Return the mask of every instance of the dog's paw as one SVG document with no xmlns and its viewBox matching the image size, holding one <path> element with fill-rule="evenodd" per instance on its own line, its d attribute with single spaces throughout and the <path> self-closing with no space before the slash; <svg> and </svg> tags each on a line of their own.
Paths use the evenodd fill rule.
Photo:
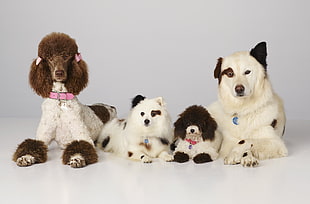
<svg viewBox="0 0 310 204">
<path fill-rule="evenodd" d="M 240 164 L 241 162 L 241 158 L 239 153 L 235 152 L 231 152 L 230 155 L 226 156 L 224 159 L 224 164 L 227 165 L 233 165 Z"/>
<path fill-rule="evenodd" d="M 189 161 L 189 155 L 183 152 L 176 152 L 174 155 L 174 161 L 176 162 L 183 163 Z"/>
<path fill-rule="evenodd" d="M 159 155 L 159 159 L 160 158 L 167 162 L 170 162 L 174 160 L 174 156 L 165 151 L 163 152 Z"/>
<path fill-rule="evenodd" d="M 76 154 L 72 156 L 71 156 L 70 160 L 68 164 L 69 165 L 73 168 L 80 168 L 86 166 L 86 162 L 83 156 L 80 155 L 82 154 Z"/>
<path fill-rule="evenodd" d="M 198 164 L 209 162 L 213 161 L 210 155 L 206 153 L 199 153 L 201 154 L 197 154 L 193 159 L 194 162 Z"/>
<path fill-rule="evenodd" d="M 142 155 L 141 157 L 141 161 L 144 163 L 152 163 L 152 159 L 146 155 Z"/>
<path fill-rule="evenodd" d="M 35 158 L 32 156 L 28 154 L 20 157 L 16 160 L 16 164 L 21 167 L 31 166 L 31 165 L 35 163 Z"/>
<path fill-rule="evenodd" d="M 249 152 L 245 152 L 243 155 L 243 157 L 241 159 L 241 165 L 245 167 L 255 167 L 259 165 L 259 160 L 252 155 L 253 154 Z"/>
<path fill-rule="evenodd" d="M 172 162 L 174 159 L 173 155 L 167 154 L 169 155 L 166 155 L 163 159 L 167 162 Z"/>
</svg>

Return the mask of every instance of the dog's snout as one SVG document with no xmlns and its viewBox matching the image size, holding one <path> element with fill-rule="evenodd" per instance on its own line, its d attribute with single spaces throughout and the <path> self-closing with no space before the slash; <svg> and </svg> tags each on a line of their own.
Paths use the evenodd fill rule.
<svg viewBox="0 0 310 204">
<path fill-rule="evenodd" d="M 58 77 L 63 77 L 64 75 L 64 71 L 62 70 L 56 70 L 55 72 L 55 76 Z"/>
<path fill-rule="evenodd" d="M 195 129 L 190 129 L 190 132 L 193 133 L 195 132 Z"/>
<path fill-rule="evenodd" d="M 238 85 L 235 87 L 235 91 L 237 94 L 237 96 L 243 96 L 244 95 L 245 87 L 242 85 Z"/>
<path fill-rule="evenodd" d="M 145 125 L 149 125 L 150 121 L 149 119 L 145 119 L 144 122 Z"/>
</svg>

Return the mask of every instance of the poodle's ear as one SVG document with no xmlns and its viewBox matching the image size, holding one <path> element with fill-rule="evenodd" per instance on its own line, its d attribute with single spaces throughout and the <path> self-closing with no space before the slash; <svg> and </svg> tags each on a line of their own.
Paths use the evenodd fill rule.
<svg viewBox="0 0 310 204">
<path fill-rule="evenodd" d="M 177 139 L 175 138 L 180 138 L 184 140 L 186 136 L 186 126 L 185 128 L 184 123 L 182 117 L 180 117 L 174 124 L 175 128 L 174 129 L 174 138 Z"/>
<path fill-rule="evenodd" d="M 215 137 L 215 132 L 217 128 L 217 124 L 213 118 L 208 114 L 209 115 L 205 121 L 204 122 L 202 129 L 202 137 L 204 141 L 206 140 L 210 140 L 212 141 Z"/>
<path fill-rule="evenodd" d="M 147 97 L 140 95 L 136 95 L 138 96 L 134 96 L 136 97 L 132 99 L 132 104 L 131 108 L 133 108 L 146 98 Z"/>
<path fill-rule="evenodd" d="M 35 60 L 32 63 L 30 68 L 29 77 L 29 81 L 30 85 L 35 92 L 40 96 L 44 98 L 50 97 L 49 96 L 49 94 L 52 89 L 53 83 L 51 73 L 49 69 L 48 65 L 46 61 L 41 59 L 41 61 Z"/>
<path fill-rule="evenodd" d="M 72 66 L 69 66 L 68 69 L 68 75 L 67 80 L 65 84 L 66 88 L 67 88 L 68 92 L 75 94 L 73 95 L 77 95 L 87 86 L 88 80 L 88 70 L 87 65 L 85 61 L 81 59 L 78 63 L 76 60 L 73 60 L 72 62 Z"/>
</svg>

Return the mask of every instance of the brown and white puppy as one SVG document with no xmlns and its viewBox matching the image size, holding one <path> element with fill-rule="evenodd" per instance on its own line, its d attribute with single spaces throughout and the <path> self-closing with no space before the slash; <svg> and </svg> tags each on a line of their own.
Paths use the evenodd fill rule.
<svg viewBox="0 0 310 204">
<path fill-rule="evenodd" d="M 219 133 L 223 135 L 223 142 L 221 147 L 220 154 L 224 159 L 224 164 L 240 164 L 251 167 L 258 165 L 260 160 L 287 156 L 288 152 L 286 147 L 282 138 L 284 131 L 286 119 L 283 104 L 281 99 L 273 90 L 267 74 L 267 65 L 266 61 L 267 53 L 265 42 L 261 42 L 254 47 L 251 51 L 237 52 L 229 56 L 223 58 L 219 58 L 214 72 L 214 76 L 218 81 L 218 100 L 207 108 L 217 122 Z"/>
<path fill-rule="evenodd" d="M 215 130 L 217 129 L 217 125 L 214 119 L 210 115 L 208 111 L 202 106 L 193 105 L 185 109 L 185 111 L 180 114 L 178 119 L 174 124 L 175 128 L 174 131 L 175 139 L 178 139 L 176 148 L 174 154 L 174 161 L 181 163 L 189 161 L 189 159 L 193 159 L 194 163 L 201 163 L 210 162 L 214 160 L 218 157 L 218 152 L 221 142 L 221 138 L 215 135 Z"/>
</svg>

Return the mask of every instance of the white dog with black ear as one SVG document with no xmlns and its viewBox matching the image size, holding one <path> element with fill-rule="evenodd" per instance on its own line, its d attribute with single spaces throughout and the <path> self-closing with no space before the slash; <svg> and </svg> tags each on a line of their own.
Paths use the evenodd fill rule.
<svg viewBox="0 0 310 204">
<path fill-rule="evenodd" d="M 282 157 L 287 156 L 288 152 L 282 137 L 284 133 L 286 119 L 283 104 L 281 99 L 273 90 L 267 74 L 267 65 L 266 60 L 267 54 L 265 42 L 261 42 L 254 47 L 250 52 L 237 52 L 227 57 L 219 58 L 214 73 L 214 77 L 218 79 L 218 100 L 207 108 L 211 114 L 215 119 L 218 125 L 218 131 L 223 135 L 223 142 L 221 147 L 220 154 L 224 159 L 224 164 L 241 164 L 249 167 L 258 165 L 259 160 Z"/>
<path fill-rule="evenodd" d="M 173 161 L 173 156 L 168 153 L 169 149 L 169 145 L 172 141 L 173 135 L 172 123 L 169 115 L 167 111 L 165 103 L 162 97 L 148 99 L 138 94 L 132 101 L 132 108 L 130 113 L 126 119 L 118 119 L 116 118 L 109 122 L 104 126 L 97 142 L 97 146 L 107 152 L 112 152 L 123 157 L 135 160 L 139 160 L 145 163 L 149 163 L 152 162 L 152 158 L 160 158 L 166 161 Z"/>
</svg>

